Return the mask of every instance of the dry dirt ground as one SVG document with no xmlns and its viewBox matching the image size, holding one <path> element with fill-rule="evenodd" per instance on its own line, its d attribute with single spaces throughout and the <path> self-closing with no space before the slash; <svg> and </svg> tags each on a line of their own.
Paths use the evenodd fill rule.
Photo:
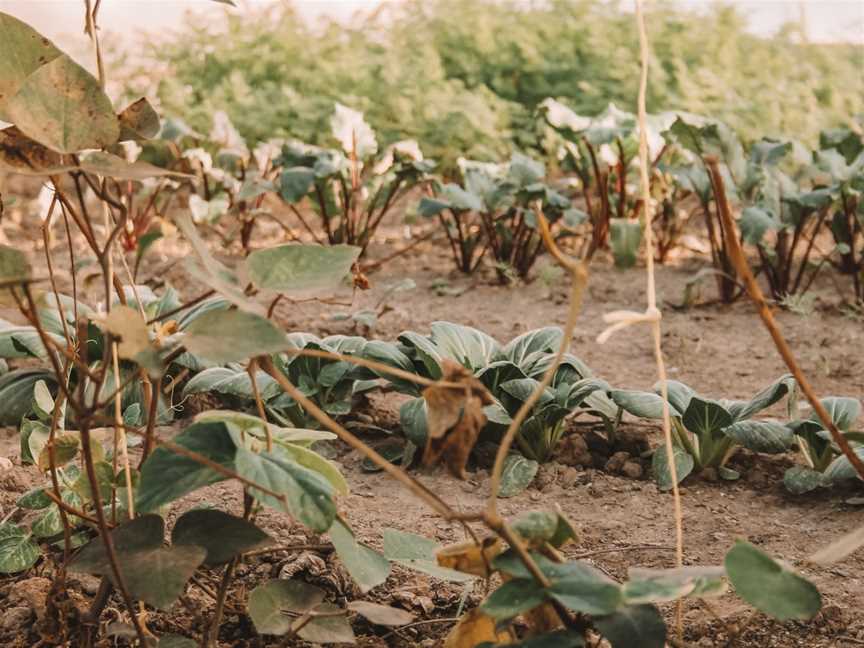
<svg viewBox="0 0 864 648">
<path fill-rule="evenodd" d="M 731 463 L 744 474 L 740 482 L 714 482 L 692 475 L 682 485 L 687 564 L 718 564 L 737 538 L 744 538 L 795 566 L 816 583 L 823 595 L 823 610 L 812 622 L 779 624 L 756 614 L 731 594 L 712 603 L 710 608 L 687 602 L 683 615 L 686 644 L 702 648 L 726 646 L 731 632 L 744 627 L 735 645 L 784 648 L 864 645 L 864 554 L 860 552 L 831 568 L 812 568 L 803 559 L 839 535 L 864 524 L 860 485 L 794 497 L 783 491 L 782 475 L 794 457 L 769 457 L 740 452 Z M 559 461 L 546 465 L 530 490 L 501 502 L 501 511 L 510 517 L 530 509 L 559 505 L 580 531 L 579 541 L 565 548 L 569 556 L 579 555 L 615 577 L 625 578 L 629 566 L 668 567 L 674 563 L 672 498 L 655 487 L 639 451 L 658 445 L 660 430 L 631 420 L 624 423 L 625 448 L 632 454 L 627 476 L 607 465 L 609 449 L 577 419 Z M 280 304 L 275 317 L 285 328 L 322 334 L 354 331 L 351 321 L 339 317 L 366 308 L 390 307 L 368 335 L 389 340 L 406 328 L 426 333 L 432 320 L 448 320 L 479 327 L 503 342 L 534 327 L 565 324 L 567 286 L 561 278 L 545 280 L 509 287 L 495 285 L 492 273 L 468 278 L 454 273 L 444 245 L 425 244 L 370 275 L 372 289 L 355 295 L 350 306 L 315 303 Z M 744 300 L 732 306 L 706 305 L 683 311 L 665 307 L 662 343 L 671 376 L 715 397 L 747 398 L 785 371 L 752 307 Z M 613 386 L 649 389 L 657 377 L 647 328 L 628 328 L 603 346 L 593 340 L 604 327 L 602 314 L 619 309 L 641 309 L 644 304 L 644 268 L 618 271 L 602 258 L 594 265 L 572 350 Z M 839 313 L 828 284 L 808 316 L 780 311 L 779 322 L 820 395 L 864 396 L 864 323 Z M 353 490 L 340 504 L 360 539 L 380 548 L 382 529 L 389 527 L 426 535 L 446 544 L 465 538 L 460 526 L 442 521 L 383 474 L 363 472 L 358 454 L 335 442 L 330 453 L 341 464 Z M 456 614 L 465 590 L 397 567 L 390 579 L 367 595 L 369 599 L 404 607 L 429 623 L 392 633 L 358 622 L 355 626 L 361 646 L 438 646 Z M 358 596 L 326 550 L 296 550 L 256 556 L 243 565 L 220 638 L 222 646 L 278 646 L 281 642 L 257 639 L 249 619 L 239 612 L 250 588 L 263 579 L 296 572 L 342 599 Z M 50 574 L 51 566 L 43 562 L 28 573 L 0 580 L 0 644 L 13 646 L 38 646 L 38 625 L 22 591 L 46 586 L 34 578 Z M 475 509 L 483 503 L 489 480 L 483 454 L 464 483 L 442 473 L 419 472 L 425 483 L 457 509 Z M 189 607 L 177 604 L 170 612 L 153 614 L 148 622 L 154 631 L 193 635 L 212 611 L 212 600 L 196 586 L 189 588 Z M 9 515 L 19 494 L 40 482 L 34 466 L 20 466 L 16 430 L 3 430 L 2 453 L 13 461 L 13 468 L 0 477 L 0 514 Z M 168 280 L 189 299 L 202 289 L 188 282 L 178 262 L 188 251 L 166 241 L 146 264 L 141 279 L 156 285 Z M 663 302 L 680 302 L 685 283 L 706 261 L 692 257 L 658 269 L 658 291 Z M 282 545 L 314 545 L 323 542 L 286 518 L 265 512 L 259 521 Z M 172 515 L 202 501 L 240 511 L 240 495 L 235 485 L 222 484 L 199 491 L 174 505 Z M 394 430 L 398 420 L 396 397 L 375 395 L 357 413 L 363 420 Z M 33 226 L 3 228 L 13 245 L 35 240 Z M 95 592 L 93 580 L 75 577 L 72 589 L 86 599 Z M 390 287 L 409 278 L 417 287 L 388 295 Z M 466 591 L 469 605 L 481 600 L 482 583 Z M 201 579 L 215 588 L 219 573 L 211 571 Z M 385 255 L 386 245 L 372 247 L 371 259 Z M 372 445 L 388 442 L 387 436 L 366 436 Z M 117 613 L 110 605 L 103 619 L 108 624 Z M 705 296 L 713 297 L 713 284 L 704 285 Z M 664 607 L 668 620 L 673 623 L 673 608 Z"/>
</svg>

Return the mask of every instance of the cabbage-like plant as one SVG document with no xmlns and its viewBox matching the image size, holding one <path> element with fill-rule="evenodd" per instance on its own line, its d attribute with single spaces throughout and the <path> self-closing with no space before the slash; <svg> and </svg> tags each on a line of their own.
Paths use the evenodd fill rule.
<svg viewBox="0 0 864 648">
<path fill-rule="evenodd" d="M 486 387 L 496 401 L 484 409 L 488 422 L 483 431 L 492 438 L 497 438 L 510 422 L 511 418 L 530 395 L 553 360 L 564 334 L 558 327 L 547 327 L 527 332 L 503 346 L 494 338 L 474 328 L 447 322 L 433 322 L 429 336 L 410 331 L 401 333 L 396 343 L 369 342 L 363 351 L 366 357 L 436 380 L 443 376 L 443 362 L 447 360 L 457 363 L 470 370 Z M 600 417 L 609 425 L 614 425 L 619 411 L 602 390 L 582 390 L 580 381 L 591 378 L 592 372 L 579 358 L 566 353 L 551 382 L 520 428 L 516 440 L 519 448 L 527 458 L 541 462 L 549 459 L 562 435 L 564 419 L 579 408 Z M 398 391 L 416 397 L 402 405 L 400 413 L 403 430 L 411 444 L 422 447 L 426 442 L 425 404 L 420 390 L 415 383 L 384 375 Z"/>
<path fill-rule="evenodd" d="M 273 356 L 274 364 L 306 396 L 331 416 L 343 416 L 350 412 L 355 395 L 378 384 L 376 377 L 367 370 L 347 361 L 298 355 L 290 353 L 280 353 Z M 208 367 L 193 377 L 184 387 L 184 398 L 194 394 L 211 393 L 220 395 L 228 405 L 249 408 L 254 407 L 254 390 L 247 368 L 239 363 L 230 363 L 224 366 Z M 282 390 L 272 377 L 261 370 L 256 370 L 256 384 L 267 413 L 282 424 L 304 428 L 317 428 L 319 424 L 304 409 Z M 367 343 L 363 337 L 336 335 L 321 339 L 309 333 L 291 333 L 286 336 L 286 346 L 296 348 L 350 355 L 361 353 Z"/>
<path fill-rule="evenodd" d="M 466 274 L 476 270 L 488 250 L 493 258 L 500 278 L 504 281 L 513 277 L 526 278 L 543 247 L 533 210 L 538 203 L 548 220 L 553 223 L 562 218 L 567 222 L 578 222 L 580 212 L 571 210 L 570 200 L 545 181 L 546 175 L 545 165 L 517 152 L 507 164 L 499 165 L 460 159 L 462 184 L 437 182 L 435 197 L 422 197 L 417 211 L 424 218 L 438 218 L 446 233 L 457 268 Z"/>
<path fill-rule="evenodd" d="M 740 446 L 756 452 L 775 454 L 785 452 L 792 446 L 793 433 L 785 424 L 772 420 L 752 420 L 754 415 L 795 391 L 795 382 L 791 375 L 784 375 L 747 401 L 706 398 L 684 384 L 676 381 L 667 381 L 668 402 L 672 424 L 674 458 L 678 481 L 682 480 L 693 471 L 713 467 L 721 478 L 733 480 L 741 476 L 726 465 Z M 643 418 L 661 419 L 663 404 L 659 385 L 651 392 L 612 389 L 607 393 L 612 401 L 629 413 Z M 656 479 L 662 489 L 672 488 L 672 480 L 666 452 L 661 446 L 653 455 L 653 467 Z"/>
<path fill-rule="evenodd" d="M 805 465 L 797 465 L 790 468 L 784 473 L 784 484 L 789 491 L 796 494 L 806 493 L 821 486 L 856 478 L 857 474 L 846 457 L 842 453 L 814 411 L 808 418 L 792 421 L 787 425 L 793 433 Z M 864 431 L 854 431 L 853 427 L 861 414 L 861 403 L 857 398 L 845 397 L 827 397 L 819 400 L 829 415 L 834 425 L 849 441 L 857 455 L 864 457 Z"/>
<path fill-rule="evenodd" d="M 375 134 L 360 113 L 337 103 L 331 121 L 333 136 L 341 148 L 324 148 L 296 142 L 285 143 L 275 163 L 280 171 L 278 182 L 279 194 L 309 234 L 321 243 L 321 238 L 302 212 L 308 205 L 318 216 L 327 242 L 331 244 L 345 243 L 358 246 L 364 251 L 386 215 L 412 190 L 426 183 L 435 163 L 425 159 L 417 143 L 412 140 L 400 141 L 380 151 Z"/>
</svg>

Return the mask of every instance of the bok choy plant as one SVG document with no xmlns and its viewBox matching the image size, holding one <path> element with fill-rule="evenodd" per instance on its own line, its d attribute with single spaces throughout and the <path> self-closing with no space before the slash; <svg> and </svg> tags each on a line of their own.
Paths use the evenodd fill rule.
<svg viewBox="0 0 864 648">
<path fill-rule="evenodd" d="M 784 375 L 747 401 L 706 398 L 684 384 L 676 381 L 667 381 L 668 398 L 674 445 L 674 458 L 679 482 L 692 472 L 712 467 L 722 479 L 735 480 L 741 475 L 728 467 L 727 463 L 740 446 L 756 452 L 773 454 L 786 452 L 793 444 L 793 433 L 785 424 L 772 420 L 753 420 L 753 416 L 795 392 L 795 383 L 791 375 Z M 613 389 L 608 392 L 610 399 L 627 412 L 642 418 L 661 419 L 663 405 L 658 384 L 652 392 Z M 653 454 L 653 471 L 661 489 L 671 489 L 672 482 L 666 454 L 661 448 Z"/>
<path fill-rule="evenodd" d="M 440 379 L 443 374 L 442 363 L 446 360 L 455 362 L 469 370 L 489 391 L 495 401 L 483 409 L 488 421 L 483 433 L 491 440 L 497 440 L 521 405 L 526 401 L 551 363 L 561 343 L 562 331 L 555 327 L 537 329 L 521 335 L 505 345 L 477 329 L 447 322 L 433 322 L 429 336 L 413 332 L 403 332 L 395 343 L 369 342 L 363 352 L 366 357 L 432 379 Z M 609 426 L 615 426 L 619 409 L 602 390 L 583 390 L 580 381 L 591 379 L 592 371 L 577 357 L 568 353 L 557 370 L 550 386 L 532 409 L 517 436 L 518 447 L 526 458 L 539 462 L 548 461 L 564 431 L 564 419 L 578 410 L 598 416 Z M 383 375 L 397 390 L 415 397 L 403 404 L 400 413 L 403 430 L 410 443 L 420 447 L 425 445 L 427 432 L 424 399 L 416 384 Z"/>
<path fill-rule="evenodd" d="M 808 418 L 792 421 L 787 425 L 794 434 L 797 445 L 805 464 L 790 467 L 784 475 L 784 484 L 789 491 L 796 494 L 806 493 L 824 485 L 854 479 L 857 475 L 848 460 L 839 450 L 817 415 L 813 412 Z M 864 456 L 864 431 L 854 431 L 853 427 L 860 415 L 862 407 L 859 399 L 847 397 L 827 397 L 819 400 L 829 414 L 834 425 L 849 441 L 858 456 Z"/>
</svg>

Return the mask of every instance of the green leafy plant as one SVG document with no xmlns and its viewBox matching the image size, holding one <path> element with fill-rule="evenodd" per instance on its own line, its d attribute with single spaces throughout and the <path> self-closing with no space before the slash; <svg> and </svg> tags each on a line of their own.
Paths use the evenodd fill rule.
<svg viewBox="0 0 864 648">
<path fill-rule="evenodd" d="M 783 453 L 790 449 L 793 441 L 792 432 L 785 424 L 770 420 L 752 420 L 754 415 L 776 403 L 796 390 L 794 380 L 789 374 L 780 378 L 747 401 L 731 400 L 716 400 L 701 396 L 685 384 L 675 381 L 667 381 L 668 403 L 673 426 L 674 457 L 677 476 L 679 482 L 692 472 L 712 467 L 722 479 L 737 479 L 740 475 L 726 465 L 740 446 L 761 453 Z M 624 410 L 638 417 L 653 419 L 662 419 L 663 403 L 658 385 L 653 392 L 614 390 L 608 392 L 610 399 Z M 672 481 L 666 453 L 661 448 L 654 452 L 653 468 L 660 489 L 672 488 Z"/>
<path fill-rule="evenodd" d="M 396 343 L 369 342 L 364 350 L 364 355 L 371 359 L 436 380 L 444 375 L 443 362 L 452 361 L 468 369 L 489 391 L 495 401 L 483 409 L 488 421 L 483 433 L 496 440 L 510 422 L 516 411 L 529 396 L 552 361 L 561 343 L 562 331 L 553 326 L 527 332 L 504 345 L 477 329 L 447 322 L 433 322 L 429 337 L 413 332 L 403 332 Z M 548 461 L 564 431 L 564 419 L 579 409 L 598 416 L 609 426 L 614 426 L 619 410 L 602 391 L 584 389 L 583 379 L 591 379 L 591 371 L 578 357 L 566 354 L 549 387 L 539 401 L 530 411 L 517 436 L 517 442 L 525 457 L 536 462 Z M 428 438 L 424 399 L 416 385 L 401 379 L 383 375 L 397 390 L 416 397 L 402 405 L 399 415 L 406 438 L 415 446 L 424 447 Z"/>
<path fill-rule="evenodd" d="M 540 208 L 551 223 L 579 219 L 579 214 L 570 209 L 570 200 L 545 181 L 546 172 L 543 164 L 519 153 L 513 155 L 508 164 L 498 165 L 460 159 L 462 184 L 438 182 L 434 197 L 423 197 L 418 206 L 420 216 L 439 220 L 447 236 L 456 266 L 462 272 L 469 274 L 476 270 L 488 250 L 491 254 L 500 280 L 507 281 L 512 277 L 527 278 L 544 245 L 537 229 L 535 209 Z"/>
<path fill-rule="evenodd" d="M 331 121 L 332 135 L 342 148 L 322 148 L 295 142 L 286 143 L 274 163 L 281 170 L 278 183 L 279 194 L 303 226 L 316 240 L 320 239 L 301 211 L 308 204 L 320 220 L 327 242 L 331 244 L 345 243 L 366 249 L 383 220 L 406 195 L 426 184 L 428 175 L 434 167 L 434 162 L 424 159 L 417 142 L 410 140 L 398 142 L 380 151 L 375 134 L 359 112 L 337 103 Z"/>
<path fill-rule="evenodd" d="M 793 433 L 804 464 L 790 467 L 784 475 L 784 484 L 791 493 L 800 494 L 814 490 L 821 486 L 854 479 L 856 474 L 848 460 L 838 448 L 814 411 L 808 418 L 791 421 L 788 426 Z M 861 412 L 861 403 L 857 398 L 841 397 L 827 397 L 819 400 L 829 414 L 834 425 L 850 442 L 858 456 L 864 455 L 864 436 L 863 432 L 852 430 Z"/>
</svg>

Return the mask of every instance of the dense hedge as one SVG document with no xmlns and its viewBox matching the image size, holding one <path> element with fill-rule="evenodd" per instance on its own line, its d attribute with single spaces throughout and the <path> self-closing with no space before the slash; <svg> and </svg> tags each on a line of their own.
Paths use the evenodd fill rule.
<svg viewBox="0 0 864 648">
<path fill-rule="evenodd" d="M 310 27 L 288 6 L 227 11 L 217 39 L 213 29 L 192 23 L 151 48 L 138 85 L 154 81 L 165 113 L 181 115 L 193 126 L 206 131 L 213 110 L 225 109 L 244 136 L 252 140 L 289 135 L 314 143 L 328 138 L 327 122 L 335 99 L 364 111 L 373 127 L 389 139 L 416 138 L 428 155 L 451 162 L 459 154 L 474 158 L 497 158 L 514 148 L 542 147 L 546 134 L 534 116 L 534 107 L 547 96 L 557 97 L 580 112 L 594 115 L 611 102 L 630 107 L 635 102 L 638 70 L 637 41 L 632 14 L 611 2 L 554 0 L 542 3 L 484 0 L 420 0 L 389 5 L 372 15 L 359 15 L 347 26 L 329 22 Z M 744 18 L 732 8 L 718 7 L 700 15 L 660 4 L 651 11 L 649 25 L 655 60 L 649 99 L 649 111 L 676 109 L 711 115 L 730 124 L 746 138 L 780 133 L 814 143 L 820 129 L 843 123 L 862 107 L 864 47 L 844 44 L 804 44 L 793 25 L 771 40 L 748 34 Z"/>
</svg>

